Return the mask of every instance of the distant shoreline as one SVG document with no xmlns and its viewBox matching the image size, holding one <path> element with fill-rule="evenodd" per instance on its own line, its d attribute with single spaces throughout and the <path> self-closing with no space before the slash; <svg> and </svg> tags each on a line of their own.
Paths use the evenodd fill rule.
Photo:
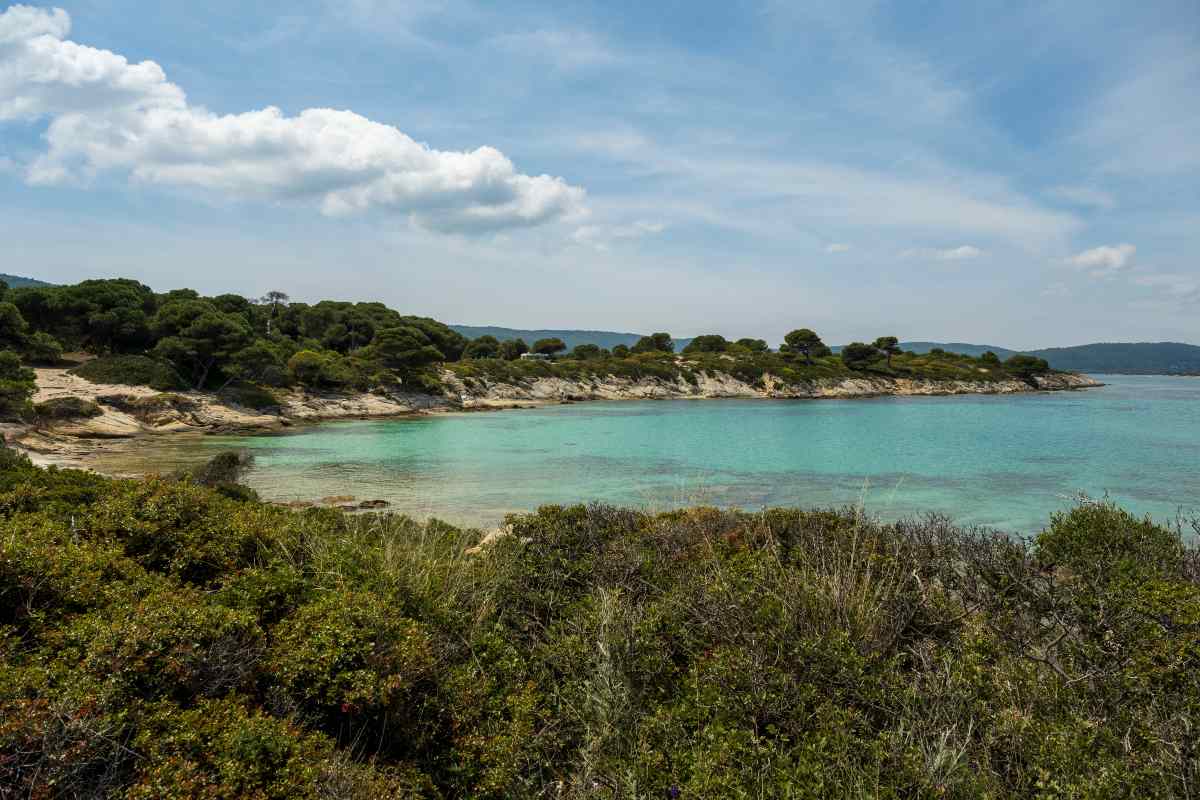
<svg viewBox="0 0 1200 800">
<path fill-rule="evenodd" d="M 148 387 L 92 383 L 61 369 L 38 369 L 35 402 L 70 397 L 96 404 L 95 415 L 28 426 L 5 426 L 4 440 L 27 453 L 35 463 L 93 470 L 108 456 L 136 447 L 138 441 L 167 436 L 286 432 L 322 422 L 349 420 L 380 420 L 429 414 L 532 408 L 573 402 L 672 399 L 846 399 L 893 396 L 933 396 L 1010 394 L 1045 391 L 1069 391 L 1103 386 L 1098 380 L 1072 373 L 1057 373 L 1037 378 L 1037 387 L 1018 381 L 946 381 L 870 376 L 806 381 L 802 384 L 781 385 L 769 377 L 760 388 L 723 374 L 707 374 L 694 384 L 657 378 L 628 379 L 611 376 L 570 381 L 559 378 L 539 378 L 517 383 L 493 383 L 469 388 L 447 373 L 445 396 L 414 394 L 321 394 L 295 390 L 282 394 L 280 407 L 267 412 L 229 404 L 210 392 L 159 392 Z"/>
</svg>

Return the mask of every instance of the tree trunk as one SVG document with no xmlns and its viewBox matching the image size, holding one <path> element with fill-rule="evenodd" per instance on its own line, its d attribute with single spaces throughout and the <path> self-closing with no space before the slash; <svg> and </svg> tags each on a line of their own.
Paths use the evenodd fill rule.
<svg viewBox="0 0 1200 800">
<path fill-rule="evenodd" d="M 203 390 L 205 384 L 211 368 L 215 360 L 211 359 L 203 363 L 200 376 L 196 386 L 196 390 Z"/>
</svg>

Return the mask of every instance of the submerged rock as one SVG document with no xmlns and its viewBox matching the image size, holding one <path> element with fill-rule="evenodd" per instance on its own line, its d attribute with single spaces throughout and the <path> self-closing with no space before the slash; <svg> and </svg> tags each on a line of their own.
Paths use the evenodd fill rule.
<svg viewBox="0 0 1200 800">
<path fill-rule="evenodd" d="M 359 503 L 357 507 L 360 509 L 380 509 L 389 507 L 390 503 L 386 500 L 366 500 Z"/>
</svg>

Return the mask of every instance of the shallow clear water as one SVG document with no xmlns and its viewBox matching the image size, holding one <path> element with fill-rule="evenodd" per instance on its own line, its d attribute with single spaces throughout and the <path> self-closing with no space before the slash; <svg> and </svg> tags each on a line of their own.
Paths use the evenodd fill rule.
<svg viewBox="0 0 1200 800">
<path fill-rule="evenodd" d="M 657 509 L 700 503 L 751 508 L 781 505 L 826 506 L 864 502 L 868 511 L 887 518 L 938 510 L 965 524 L 983 524 L 1017 532 L 1035 532 L 1079 493 L 1110 496 L 1132 510 L 1172 521 L 1179 510 L 1200 511 L 1200 378 L 1100 376 L 1109 386 L 1089 391 L 1022 395 L 813 401 L 722 400 L 585 403 L 536 409 L 331 424 L 284 436 L 210 437 L 191 447 L 207 451 L 234 446 L 249 448 L 257 458 L 247 482 L 271 499 L 310 499 L 339 494 L 390 500 L 397 511 L 467 524 L 496 524 L 506 512 L 592 500 Z"/>
</svg>

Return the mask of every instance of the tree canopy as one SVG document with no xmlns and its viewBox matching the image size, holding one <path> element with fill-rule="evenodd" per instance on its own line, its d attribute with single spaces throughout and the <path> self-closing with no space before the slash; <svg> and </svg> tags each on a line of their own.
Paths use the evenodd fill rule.
<svg viewBox="0 0 1200 800">
<path fill-rule="evenodd" d="M 854 342 L 842 348 L 841 353 L 842 361 L 848 369 L 863 369 L 878 360 L 880 356 L 879 350 L 873 346 L 860 342 Z"/>
<path fill-rule="evenodd" d="M 806 363 L 811 364 L 814 357 L 823 357 L 829 354 L 830 350 L 823 342 L 817 333 L 811 329 L 801 328 L 789 332 L 780 348 L 781 352 L 799 354 L 804 356 Z"/>
<path fill-rule="evenodd" d="M 554 355 L 566 350 L 566 345 L 561 338 L 553 337 L 536 340 L 532 347 L 532 352 L 545 355 Z"/>
<path fill-rule="evenodd" d="M 711 335 L 701 335 L 694 338 L 689 343 L 682 351 L 685 354 L 705 352 L 710 352 L 715 353 L 728 351 L 730 344 L 723 336 L 713 334 Z"/>
<path fill-rule="evenodd" d="M 885 356 L 887 365 L 890 369 L 892 356 L 904 352 L 899 346 L 899 341 L 897 337 L 893 336 L 878 337 L 873 344 L 873 347 Z"/>
<path fill-rule="evenodd" d="M 665 332 L 657 332 L 648 336 L 644 336 L 631 348 L 631 352 L 636 353 L 640 353 L 661 352 L 670 353 L 674 352 L 674 343 L 670 334 Z"/>
</svg>

